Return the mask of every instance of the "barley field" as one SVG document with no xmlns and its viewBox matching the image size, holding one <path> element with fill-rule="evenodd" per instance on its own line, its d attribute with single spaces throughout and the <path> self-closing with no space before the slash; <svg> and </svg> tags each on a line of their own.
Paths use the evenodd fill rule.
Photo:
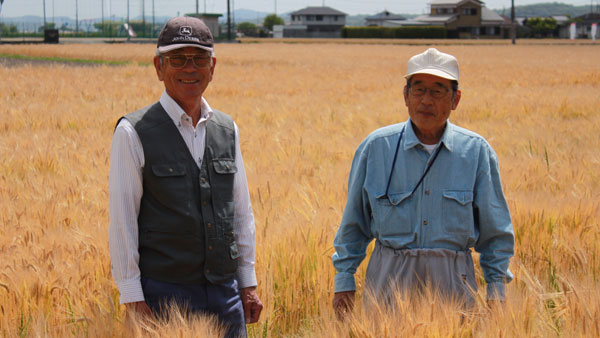
<svg viewBox="0 0 600 338">
<path fill-rule="evenodd" d="M 490 44 L 444 45 L 439 48 L 458 57 L 461 69 L 462 100 L 450 120 L 485 136 L 499 156 L 503 185 L 512 215 L 516 237 L 516 253 L 509 267 L 516 277 L 509 285 L 505 306 L 488 309 L 482 300 L 473 312 L 463 313 L 432 294 L 422 299 L 400 301 L 395 314 L 379 310 L 365 311 L 360 300 L 366 261 L 357 274 L 358 300 L 354 315 L 346 323 L 337 322 L 331 307 L 333 287 L 332 242 L 345 205 L 347 178 L 354 150 L 373 129 L 408 119 L 402 96 L 407 58 L 428 48 L 424 45 L 268 43 L 217 44 L 215 76 L 205 96 L 213 107 L 233 115 L 238 125 L 256 222 L 258 291 L 265 306 L 259 323 L 249 326 L 249 337 L 600 337 L 600 52 L 600 45 L 554 44 Z M 154 51 L 153 45 L 0 45 L 0 53 L 132 62 L 121 66 L 87 66 L 48 62 L 0 62 L 0 278 L 0 337 L 36 337 L 213 336 L 219 331 L 207 319 L 177 320 L 170 323 L 145 323 L 138 320 L 126 321 L 111 274 L 108 250 L 108 167 L 112 132 L 118 117 L 158 100 L 163 88 L 150 64 Z M 480 299 L 485 298 L 485 284 L 477 266 Z"/>
</svg>

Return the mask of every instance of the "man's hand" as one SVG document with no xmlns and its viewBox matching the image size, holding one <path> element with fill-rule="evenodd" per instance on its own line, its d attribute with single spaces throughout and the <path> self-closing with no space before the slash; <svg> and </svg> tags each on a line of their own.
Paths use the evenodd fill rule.
<svg viewBox="0 0 600 338">
<path fill-rule="evenodd" d="M 240 294 L 244 310 L 245 319 L 246 323 L 256 323 L 258 320 L 263 307 L 262 303 L 259 298 L 256 292 L 256 287 L 249 287 L 240 289 Z"/>
<path fill-rule="evenodd" d="M 334 294 L 333 305 L 334 311 L 335 309 L 336 316 L 338 320 L 345 320 L 346 314 L 352 312 L 354 305 L 355 291 L 344 291 L 342 292 L 338 292 Z"/>
<path fill-rule="evenodd" d="M 155 319 L 155 317 L 148 305 L 143 301 L 138 301 L 140 302 L 127 303 L 125 304 L 126 310 L 126 315 L 128 316 L 132 315 L 133 316 L 138 316 L 143 318 L 154 319 Z"/>
</svg>

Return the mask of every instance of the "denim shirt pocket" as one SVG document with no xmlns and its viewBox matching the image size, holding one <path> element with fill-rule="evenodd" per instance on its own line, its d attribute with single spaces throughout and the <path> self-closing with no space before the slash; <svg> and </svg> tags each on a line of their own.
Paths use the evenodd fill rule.
<svg viewBox="0 0 600 338">
<path fill-rule="evenodd" d="M 474 195 L 472 191 L 458 190 L 445 190 L 443 193 L 442 210 L 443 208 L 442 221 L 444 225 L 444 231 L 448 233 L 469 234 L 474 231 L 474 225 L 473 202 Z"/>
<path fill-rule="evenodd" d="M 414 232 L 413 227 L 413 223 L 411 220 L 411 191 L 396 193 L 391 193 L 387 196 L 383 193 L 376 198 L 376 202 L 373 209 L 373 219 L 376 232 L 378 232 L 380 237 L 391 236 L 389 237 L 411 234 Z"/>
</svg>

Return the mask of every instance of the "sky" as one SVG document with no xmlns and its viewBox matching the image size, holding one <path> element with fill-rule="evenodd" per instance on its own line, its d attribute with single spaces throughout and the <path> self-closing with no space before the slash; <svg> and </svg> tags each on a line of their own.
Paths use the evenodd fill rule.
<svg viewBox="0 0 600 338">
<path fill-rule="evenodd" d="M 295 0 L 230 0 L 233 9 L 249 9 L 257 11 L 281 14 L 301 9 L 310 6 L 327 6 L 341 11 L 350 15 L 363 14 L 375 14 L 385 9 L 393 13 L 418 14 L 427 12 L 429 0 Z M 77 6 L 79 19 L 100 18 L 101 14 L 103 1 L 105 17 L 112 15 L 123 17 L 127 17 L 127 0 L 5 0 L 0 17 L 17 17 L 27 15 L 34 15 L 42 17 L 44 13 L 43 9 L 45 1 L 47 18 L 62 16 L 75 17 Z M 130 17 L 141 16 L 143 7 L 147 16 L 151 16 L 153 8 L 153 1 L 156 16 L 174 16 L 196 11 L 196 3 L 198 2 L 200 12 L 216 13 L 224 13 L 227 9 L 227 0 L 129 0 Z M 522 5 L 553 1 L 576 5 L 588 5 L 592 2 L 596 5 L 600 0 L 515 0 L 515 5 Z M 484 5 L 491 9 L 510 8 L 510 0 L 486 0 Z"/>
</svg>

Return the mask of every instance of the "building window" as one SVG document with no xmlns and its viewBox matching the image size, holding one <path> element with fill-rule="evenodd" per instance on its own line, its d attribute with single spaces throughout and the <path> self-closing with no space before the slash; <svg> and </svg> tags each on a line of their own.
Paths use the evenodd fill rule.
<svg viewBox="0 0 600 338">
<path fill-rule="evenodd" d="M 338 21 L 338 16 L 331 16 L 333 17 L 333 21 Z"/>
<path fill-rule="evenodd" d="M 306 18 L 307 16 L 307 21 L 314 21 L 314 15 L 307 15 Z"/>
<path fill-rule="evenodd" d="M 466 15 L 471 16 L 477 15 L 477 9 L 475 8 L 462 8 L 462 12 L 461 10 L 462 15 Z"/>
<path fill-rule="evenodd" d="M 490 35 L 491 36 L 496 35 L 499 31 L 497 27 L 491 26 L 490 27 L 486 27 L 486 35 Z"/>
<path fill-rule="evenodd" d="M 321 15 L 316 15 L 316 21 L 323 21 L 323 16 Z"/>
<path fill-rule="evenodd" d="M 294 15 L 290 16 L 292 17 L 292 21 L 296 21 L 296 16 Z"/>
<path fill-rule="evenodd" d="M 432 9 L 432 11 L 433 14 L 439 14 L 437 15 L 444 14 L 451 14 L 456 13 L 456 12 L 455 8 L 436 8 Z"/>
</svg>

